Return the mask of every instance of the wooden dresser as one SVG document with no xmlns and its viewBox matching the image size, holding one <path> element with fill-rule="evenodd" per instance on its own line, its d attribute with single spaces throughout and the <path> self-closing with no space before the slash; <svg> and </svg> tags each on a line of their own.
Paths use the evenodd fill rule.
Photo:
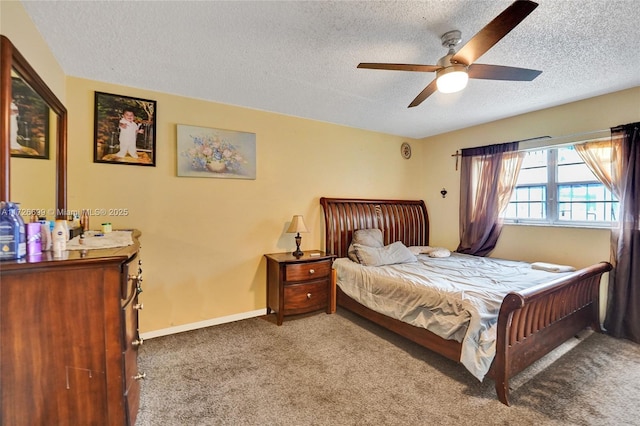
<svg viewBox="0 0 640 426">
<path fill-rule="evenodd" d="M 0 366 L 1 425 L 134 425 L 139 405 L 140 387 L 139 379 L 145 376 L 137 370 L 137 349 L 142 342 L 138 334 L 138 312 L 142 307 L 138 301 L 142 280 L 136 231 L 133 245 L 121 248 L 81 251 L 72 249 L 64 260 L 53 259 L 49 251 L 38 259 L 25 258 L 20 261 L 3 261 L 0 265 Z"/>
</svg>

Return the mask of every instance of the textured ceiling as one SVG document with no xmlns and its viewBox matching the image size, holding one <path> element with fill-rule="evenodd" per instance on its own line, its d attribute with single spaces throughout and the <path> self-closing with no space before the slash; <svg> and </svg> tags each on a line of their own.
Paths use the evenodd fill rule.
<svg viewBox="0 0 640 426">
<path fill-rule="evenodd" d="M 543 70 L 542 74 L 532 82 L 472 80 L 464 91 L 454 94 L 436 93 L 417 107 L 408 110 L 407 106 L 434 77 L 434 73 L 422 73 L 357 69 L 358 62 L 386 62 L 432 64 L 447 53 L 440 43 L 440 35 L 452 29 L 462 30 L 463 44 L 509 5 L 512 1 L 446 0 L 384 2 L 364 1 L 117 1 L 25 1 L 21 2 L 67 75 L 247 107 L 409 137 L 420 138 L 640 85 L 640 9 L 636 0 L 541 0 L 531 15 L 476 62 Z"/>
</svg>

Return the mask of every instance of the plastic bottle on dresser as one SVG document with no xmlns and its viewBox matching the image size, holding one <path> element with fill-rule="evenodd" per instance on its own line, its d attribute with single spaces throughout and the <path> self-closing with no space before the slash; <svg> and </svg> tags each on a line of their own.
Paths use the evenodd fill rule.
<svg viewBox="0 0 640 426">
<path fill-rule="evenodd" d="M 27 243 L 25 222 L 19 213 L 19 203 L 8 203 L 10 215 L 16 223 L 18 231 L 18 247 L 17 258 L 21 258 L 26 256 L 26 247 Z"/>
<path fill-rule="evenodd" d="M 90 228 L 90 224 L 89 222 L 90 218 L 88 210 L 84 209 L 83 208 L 82 213 L 80 219 L 81 226 L 82 228 L 82 232 L 88 231 Z"/>
<path fill-rule="evenodd" d="M 69 241 L 70 239 L 70 232 L 69 221 L 67 220 L 61 219 L 62 225 L 64 226 L 65 232 L 65 241 Z"/>
<path fill-rule="evenodd" d="M 18 214 L 16 204 L 4 201 L 0 203 L 0 260 L 18 259 L 22 257 L 26 254 L 26 238 L 25 234 L 24 223 L 17 218 Z"/>
<path fill-rule="evenodd" d="M 66 222 L 68 221 L 61 219 L 57 219 L 55 223 L 54 228 L 52 234 L 52 240 L 53 258 L 63 258 L 63 252 L 66 251 L 66 244 L 68 237 L 68 228 Z"/>
<path fill-rule="evenodd" d="M 50 225 L 48 220 L 40 220 L 41 227 L 42 243 L 42 251 L 50 251 L 52 248 L 52 233 Z"/>
<path fill-rule="evenodd" d="M 17 254 L 16 225 L 12 218 L 10 216 L 9 210 L 7 202 L 2 201 L 0 204 L 0 260 L 8 260 L 17 258 Z"/>
</svg>

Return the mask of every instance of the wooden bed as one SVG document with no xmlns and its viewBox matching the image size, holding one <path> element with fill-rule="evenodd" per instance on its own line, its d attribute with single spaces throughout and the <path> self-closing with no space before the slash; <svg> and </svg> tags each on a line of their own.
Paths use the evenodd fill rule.
<svg viewBox="0 0 640 426">
<path fill-rule="evenodd" d="M 495 382 L 497 397 L 503 403 L 509 406 L 509 379 L 580 331 L 588 327 L 601 331 L 599 323 L 599 287 L 602 274 L 612 269 L 608 262 L 601 262 L 545 284 L 535 286 L 524 291 L 509 293 L 503 300 L 498 317 L 496 349 L 496 354 L 488 374 Z M 383 231 L 385 245 L 401 240 L 406 246 L 427 246 L 429 241 L 429 219 L 424 201 L 326 198 L 322 197 L 320 203 L 324 210 L 325 228 L 325 251 L 338 257 L 346 257 L 353 232 L 358 229 L 377 228 Z M 461 343 L 453 340 L 446 340 L 425 329 L 408 324 L 369 309 L 349 297 L 338 288 L 337 293 L 338 306 L 345 308 L 454 361 L 460 362 Z"/>
</svg>

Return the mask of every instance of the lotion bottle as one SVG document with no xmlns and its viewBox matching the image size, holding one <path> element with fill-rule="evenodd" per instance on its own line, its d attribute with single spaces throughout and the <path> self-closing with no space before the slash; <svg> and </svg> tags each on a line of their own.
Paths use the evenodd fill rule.
<svg viewBox="0 0 640 426">
<path fill-rule="evenodd" d="M 56 220 L 52 234 L 52 244 L 53 254 L 54 258 L 63 258 L 63 253 L 66 249 L 66 244 L 68 236 L 68 230 L 66 220 L 61 220 Z"/>
<path fill-rule="evenodd" d="M 42 243 L 42 251 L 52 251 L 52 233 L 50 228 L 49 221 L 45 220 L 40 220 L 41 227 Z"/>
</svg>

